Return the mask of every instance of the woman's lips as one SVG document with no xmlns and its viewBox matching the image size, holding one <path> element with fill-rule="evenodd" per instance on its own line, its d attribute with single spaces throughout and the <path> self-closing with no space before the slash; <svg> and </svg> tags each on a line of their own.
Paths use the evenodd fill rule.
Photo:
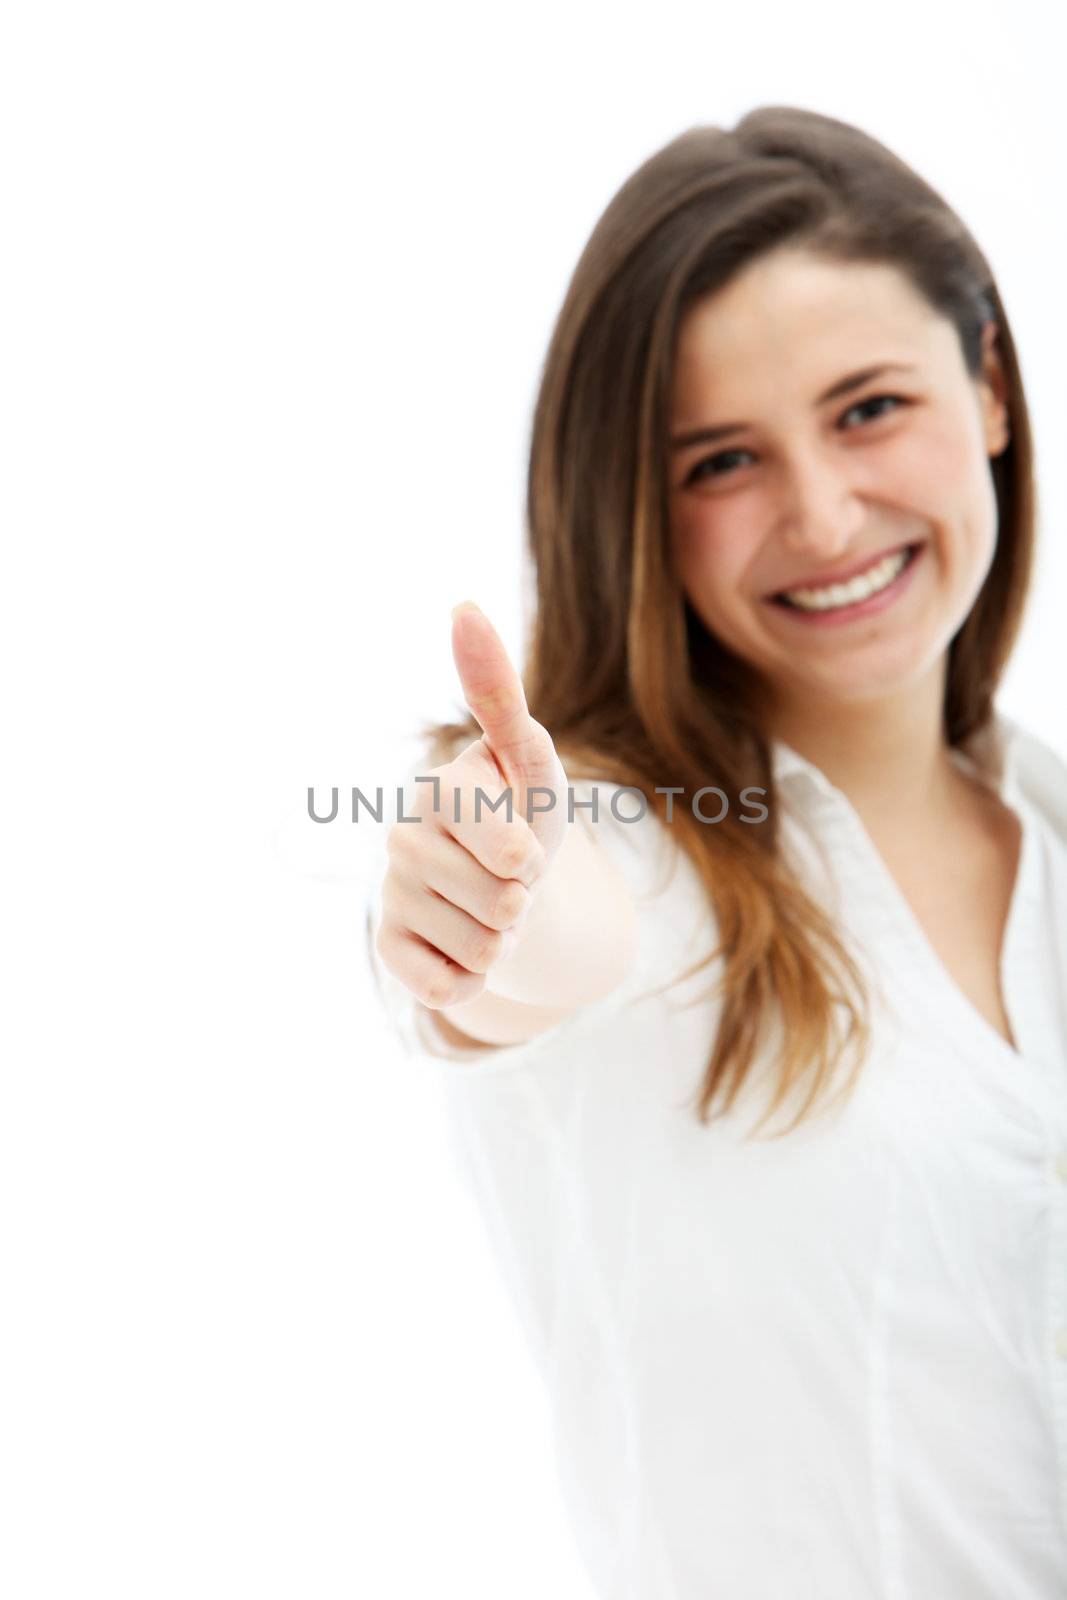
<svg viewBox="0 0 1067 1600">
<path fill-rule="evenodd" d="M 777 615 L 793 619 L 799 626 L 816 627 L 831 627 L 862 619 L 887 609 L 909 586 L 924 553 L 925 544 L 914 544 L 897 548 L 906 548 L 910 555 L 901 570 L 890 583 L 869 597 L 850 604 L 821 609 L 806 610 L 774 597 L 770 601 Z"/>
<path fill-rule="evenodd" d="M 845 583 L 858 576 L 863 575 L 887 557 L 895 554 L 904 549 L 913 549 L 912 543 L 902 541 L 893 546 L 888 547 L 857 562 L 831 570 L 816 577 L 801 577 L 765 598 L 777 599 L 791 591 L 802 589 L 814 589 L 827 588 L 838 583 Z"/>
</svg>

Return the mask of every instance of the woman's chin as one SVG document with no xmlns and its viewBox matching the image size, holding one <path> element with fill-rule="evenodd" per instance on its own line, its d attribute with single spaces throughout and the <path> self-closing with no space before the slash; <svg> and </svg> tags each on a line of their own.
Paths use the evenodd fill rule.
<svg viewBox="0 0 1067 1600">
<path fill-rule="evenodd" d="M 884 640 L 864 650 L 844 651 L 835 660 L 828 651 L 821 660 L 794 659 L 785 664 L 776 662 L 774 671 L 765 666 L 762 676 L 774 695 L 795 700 L 799 695 L 810 701 L 853 706 L 865 702 L 876 703 L 896 694 L 913 692 L 927 681 L 932 672 L 943 669 L 946 648 L 900 639 L 895 641 Z"/>
</svg>

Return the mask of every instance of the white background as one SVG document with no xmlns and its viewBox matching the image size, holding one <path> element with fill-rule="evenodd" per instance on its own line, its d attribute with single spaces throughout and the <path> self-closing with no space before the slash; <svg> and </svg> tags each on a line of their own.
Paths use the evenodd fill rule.
<svg viewBox="0 0 1067 1600">
<path fill-rule="evenodd" d="M 637 163 L 694 123 L 731 123 L 757 103 L 794 103 L 860 123 L 945 192 L 989 254 L 1013 322 L 1036 427 L 1044 536 L 1035 602 L 1000 703 L 1062 749 L 1067 525 L 1062 60 L 1037 4 L 393 6 L 204 3 L 58 6 L 39 1 L 5 9 L 0 40 L 2 525 L 4 1027 L 0 1152 L 0 1588 L 8 1600 L 82 1596 L 388 1600 L 461 1592 L 472 1600 L 591 1600 L 557 1489 L 546 1405 L 474 1208 L 447 1148 L 431 1063 L 406 1059 L 380 1014 L 359 949 L 360 918 L 377 839 L 348 825 L 317 829 L 303 818 L 306 787 L 397 782 L 421 721 L 459 710 L 448 610 L 468 596 L 488 611 L 517 655 L 523 626 L 521 511 L 528 423 L 541 358 L 568 276 L 600 211 Z"/>
</svg>

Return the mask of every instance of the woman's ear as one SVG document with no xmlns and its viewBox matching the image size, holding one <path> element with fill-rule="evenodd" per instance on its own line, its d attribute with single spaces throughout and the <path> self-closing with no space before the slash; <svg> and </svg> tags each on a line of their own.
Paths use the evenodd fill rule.
<svg viewBox="0 0 1067 1600">
<path fill-rule="evenodd" d="M 982 330 L 982 374 L 979 380 L 987 453 L 992 457 L 1000 455 L 1010 440 L 1010 418 L 1008 406 L 1008 385 L 997 345 L 998 324 L 991 320 L 985 323 Z"/>
</svg>

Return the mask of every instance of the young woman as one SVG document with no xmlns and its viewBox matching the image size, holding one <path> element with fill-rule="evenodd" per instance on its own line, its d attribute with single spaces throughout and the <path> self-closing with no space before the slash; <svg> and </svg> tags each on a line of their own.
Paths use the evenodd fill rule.
<svg viewBox="0 0 1067 1600">
<path fill-rule="evenodd" d="M 564 1484 L 597 1592 L 616 1600 L 905 1600 L 1050 1600 L 1067 1592 L 1067 767 L 1047 745 L 998 710 L 993 698 L 1020 625 L 1033 557 L 1035 497 L 1028 411 L 1008 320 L 986 259 L 944 200 L 879 142 L 842 122 L 791 107 L 763 107 L 728 129 L 691 129 L 648 160 L 613 197 L 578 262 L 552 337 L 534 416 L 527 505 L 538 602 L 522 681 L 488 620 L 468 605 L 454 612 L 453 652 L 472 717 L 436 730 L 413 802 L 422 826 L 394 825 L 371 944 L 381 983 L 412 1046 L 440 1056 L 462 1149 L 552 1396 Z M 475 788 L 514 807 L 474 810 Z"/>
</svg>

